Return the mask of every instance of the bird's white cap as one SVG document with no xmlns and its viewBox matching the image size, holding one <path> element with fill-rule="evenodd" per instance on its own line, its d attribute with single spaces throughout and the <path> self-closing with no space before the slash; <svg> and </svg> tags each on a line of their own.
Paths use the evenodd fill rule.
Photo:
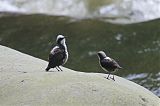
<svg viewBox="0 0 160 106">
<path fill-rule="evenodd" d="M 97 53 L 103 56 L 103 57 L 107 57 L 104 51 L 100 51 Z"/>
<path fill-rule="evenodd" d="M 56 41 L 58 41 L 58 39 L 62 38 L 66 38 L 62 35 L 58 35 Z"/>
</svg>

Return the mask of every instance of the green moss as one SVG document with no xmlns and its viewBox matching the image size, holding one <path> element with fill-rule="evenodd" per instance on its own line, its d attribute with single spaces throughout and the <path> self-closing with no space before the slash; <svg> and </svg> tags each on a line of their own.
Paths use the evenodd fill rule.
<svg viewBox="0 0 160 106">
<path fill-rule="evenodd" d="M 58 17 L 39 15 L 23 15 L 19 16 L 1 17 L 0 20 L 0 32 L 1 44 L 14 48 L 21 51 L 43 59 L 47 60 L 48 54 L 51 48 L 51 45 L 54 45 L 57 34 L 63 34 L 68 36 L 67 40 L 69 52 L 70 55 L 69 60 L 65 66 L 70 67 L 68 68 L 84 71 L 104 72 L 100 68 L 98 63 L 98 59 L 96 55 L 91 55 L 99 50 L 103 50 L 107 52 L 108 55 L 114 58 L 119 61 L 121 65 L 125 68 L 122 74 L 128 73 L 125 70 L 129 70 L 133 72 L 141 70 L 141 72 L 152 72 L 160 69 L 160 64 L 159 66 L 160 58 L 155 61 L 147 61 L 149 60 L 153 60 L 160 57 L 159 52 L 160 52 L 159 43 L 152 43 L 156 41 L 158 42 L 160 39 L 159 32 L 160 34 L 160 25 L 159 27 L 160 21 L 158 20 L 136 24 L 122 25 L 117 25 L 104 22 L 96 20 L 83 20 L 75 21 L 71 22 L 69 18 L 63 17 Z M 116 35 L 122 36 L 120 41 L 116 40 Z M 146 51 L 149 47 L 149 51 L 145 52 Z"/>
</svg>

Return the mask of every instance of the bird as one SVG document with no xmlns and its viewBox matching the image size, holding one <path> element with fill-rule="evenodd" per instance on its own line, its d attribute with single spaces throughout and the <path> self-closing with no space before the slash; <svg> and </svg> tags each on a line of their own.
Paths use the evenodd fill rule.
<svg viewBox="0 0 160 106">
<path fill-rule="evenodd" d="M 44 70 L 49 71 L 50 69 L 51 68 L 55 68 L 59 71 L 63 71 L 60 67 L 60 66 L 65 64 L 67 62 L 68 58 L 68 52 L 66 42 L 66 36 L 60 35 L 58 35 L 56 41 L 56 46 L 52 48 L 52 49 L 49 54 L 49 59 L 48 57 L 49 62 L 47 68 Z"/>
<path fill-rule="evenodd" d="M 99 51 L 97 54 L 99 59 L 99 63 L 103 70 L 109 73 L 107 77 L 104 78 L 109 79 L 110 74 L 111 74 L 120 69 L 122 69 L 122 67 L 113 59 L 107 56 L 104 51 Z M 111 79 L 115 81 L 114 74 L 112 79 L 111 77 Z"/>
</svg>

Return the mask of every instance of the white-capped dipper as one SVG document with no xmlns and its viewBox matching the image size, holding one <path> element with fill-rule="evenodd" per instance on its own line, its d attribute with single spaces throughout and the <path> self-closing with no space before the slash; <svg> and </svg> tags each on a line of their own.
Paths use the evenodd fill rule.
<svg viewBox="0 0 160 106">
<path fill-rule="evenodd" d="M 117 70 L 122 68 L 115 60 L 107 56 L 106 56 L 105 52 L 101 51 L 100 50 L 97 54 L 99 58 L 99 61 L 100 65 L 104 71 L 108 72 L 107 80 L 108 79 L 109 79 L 110 74 L 115 72 Z M 111 79 L 115 81 L 114 74 L 112 79 L 111 77 Z"/>
<path fill-rule="evenodd" d="M 56 45 L 50 52 L 49 57 L 49 63 L 46 69 L 46 71 L 49 71 L 50 68 L 56 68 L 59 72 L 60 70 L 63 71 L 60 67 L 60 66 L 65 64 L 67 62 L 68 58 L 68 54 L 67 47 L 65 41 L 66 41 L 65 36 L 61 35 L 58 35 L 56 41 L 57 44 Z"/>
</svg>

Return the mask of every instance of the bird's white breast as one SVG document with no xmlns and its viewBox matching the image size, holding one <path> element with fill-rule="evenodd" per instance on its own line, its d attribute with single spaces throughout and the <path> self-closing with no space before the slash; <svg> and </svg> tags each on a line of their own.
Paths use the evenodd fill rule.
<svg viewBox="0 0 160 106">
<path fill-rule="evenodd" d="M 64 64 L 67 62 L 68 58 L 68 51 L 66 49 L 65 54 L 66 52 L 66 56 L 63 61 L 64 61 L 63 65 Z"/>
</svg>

